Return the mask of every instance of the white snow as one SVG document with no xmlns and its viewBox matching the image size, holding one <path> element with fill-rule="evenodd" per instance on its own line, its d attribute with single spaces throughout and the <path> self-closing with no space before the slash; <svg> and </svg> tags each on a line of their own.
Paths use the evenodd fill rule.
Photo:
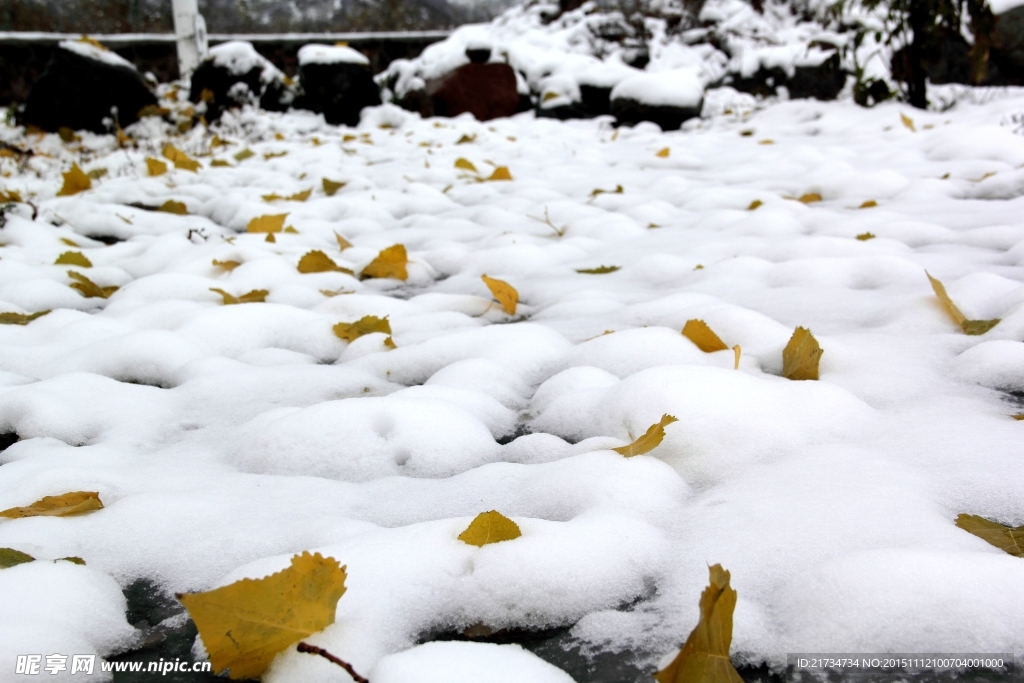
<svg viewBox="0 0 1024 683">
<path fill-rule="evenodd" d="M 703 117 L 670 134 L 645 124 L 613 130 L 607 118 L 564 122 L 524 115 L 481 123 L 467 117 L 428 120 L 387 105 L 365 111 L 358 129 L 330 127 L 312 113 L 227 112 L 215 133 L 230 146 L 211 148 L 213 133 L 148 119 L 129 129 L 137 148 L 88 133 L 73 145 L 4 125 L 0 139 L 40 152 L 24 164 L 0 157 L 0 186 L 34 202 L 9 211 L 0 234 L 0 312 L 53 311 L 25 326 L 0 325 L 0 433 L 22 437 L 0 454 L 0 510 L 68 491 L 99 491 L 105 509 L 73 518 L 0 519 L 0 544 L 40 558 L 0 573 L 0 680 L 10 679 L 17 653 L 112 654 L 131 644 L 120 588 L 146 577 L 170 592 L 202 590 L 285 568 L 296 551 L 321 551 L 349 568 L 335 624 L 309 638 L 379 682 L 570 680 L 517 647 L 420 641 L 480 624 L 497 629 L 571 627 L 570 636 L 593 648 L 632 649 L 648 665 L 679 646 L 695 623 L 708 564 L 723 563 L 738 593 L 733 648 L 735 662 L 784 666 L 787 651 L 1024 652 L 1024 564 L 953 525 L 961 511 L 1023 525 L 1020 406 L 1001 390 L 1024 391 L 1023 137 L 1004 124 L 1024 110 L 1024 89 L 934 90 L 935 97 L 960 97 L 949 110 L 921 112 L 893 102 L 864 110 L 850 101 L 760 101 L 724 88 L 709 90 Z M 359 279 L 343 272 L 298 273 L 298 259 L 314 248 L 356 273 L 396 242 L 409 249 L 409 280 Z M 782 379 L 782 350 L 796 325 L 811 328 L 824 350 L 818 382 Z M 290 650 L 278 656 L 264 680 L 273 683 L 344 680 L 327 660 Z M 523 537 L 478 548 L 457 539 L 476 514 L 493 508 L 517 521 Z M 924 270 L 939 278 L 969 318 L 1003 320 L 983 336 L 965 336 L 936 301 Z M 677 417 L 656 451 L 628 459 L 614 452 L 667 413 Z M 396 349 L 376 333 L 347 344 L 331 328 L 367 315 L 388 316 Z M 170 140 L 203 166 L 150 178 L 145 162 Z M 703 353 L 679 333 L 690 318 L 700 318 L 740 352 Z M 108 173 L 80 195 L 55 196 L 72 161 Z M 281 213 L 293 229 L 272 241 L 243 231 L 252 217 Z M 514 317 L 493 304 L 482 274 L 509 282 L 521 295 Z M 120 289 L 108 299 L 86 298 L 69 286 L 68 269 Z M 238 295 L 266 288 L 268 302 L 225 306 L 213 287 Z M 484 176 L 507 165 L 513 181 L 484 182 L 453 164 L 468 158 Z M 91 269 L 53 265 L 69 249 L 88 256 Z M 188 205 L 188 216 L 149 211 L 170 198 Z M 312 189 L 306 202 L 263 199 Z M 322 192 L 322 178 L 347 183 L 331 197 Z M 576 272 L 604 265 L 621 268 L 601 276 Z M 689 65 L 649 73 L 667 80 Z M 53 559 L 84 557 L 85 567 Z M 120 236 L 109 246 L 89 236 Z"/>
<path fill-rule="evenodd" d="M 125 67 L 135 70 L 135 66 L 130 62 L 111 50 L 98 47 L 88 42 L 81 40 L 66 40 L 59 43 L 59 47 L 84 57 L 105 63 L 112 66 Z"/>
<path fill-rule="evenodd" d="M 994 15 L 1001 15 L 1011 10 L 1024 5 L 1024 1 L 1020 0 L 989 0 L 989 6 Z"/>
<path fill-rule="evenodd" d="M 284 74 L 268 60 L 257 52 L 252 43 L 245 41 L 234 40 L 211 47 L 207 59 L 213 62 L 216 66 L 224 68 L 232 75 L 241 76 L 249 73 L 254 69 L 261 69 L 261 82 L 265 83 L 283 78 Z"/>
<path fill-rule="evenodd" d="M 661 71 L 650 73 L 641 73 L 622 80 L 611 90 L 610 98 L 613 100 L 621 98 L 657 106 L 672 106 L 684 108 L 692 108 L 699 107 L 703 97 L 705 84 L 695 67 L 668 71 Z"/>
<path fill-rule="evenodd" d="M 347 63 L 369 65 L 369 59 L 364 55 L 351 47 L 338 45 L 330 45 L 310 44 L 302 47 L 298 52 L 298 61 L 300 65 L 311 64 L 324 64 Z"/>
</svg>

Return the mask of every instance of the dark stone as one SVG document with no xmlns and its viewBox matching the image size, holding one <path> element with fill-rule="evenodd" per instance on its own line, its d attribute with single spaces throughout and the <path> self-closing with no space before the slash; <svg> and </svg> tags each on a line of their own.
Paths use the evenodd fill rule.
<svg viewBox="0 0 1024 683">
<path fill-rule="evenodd" d="M 8 433 L 0 433 L 0 452 L 4 451 L 19 440 L 18 434 L 12 432 Z"/>
<path fill-rule="evenodd" d="M 444 77 L 426 82 L 426 89 L 407 93 L 399 103 L 403 108 L 419 112 L 423 117 L 438 116 L 453 117 L 468 111 L 481 122 L 495 118 L 511 116 L 520 111 L 521 97 L 517 90 L 515 73 L 509 65 L 501 63 L 476 64 L 471 63 L 462 66 Z"/>
<path fill-rule="evenodd" d="M 307 109 L 324 115 L 327 122 L 336 125 L 341 124 L 352 126 L 359 124 L 361 110 L 365 107 L 376 106 L 381 104 L 378 88 L 367 67 L 356 63 L 339 62 L 327 64 L 311 63 L 300 65 L 299 74 L 304 94 L 294 103 L 296 108 Z"/>
<path fill-rule="evenodd" d="M 939 37 L 924 46 L 925 73 L 929 81 L 936 84 L 959 83 L 971 83 L 971 72 L 969 56 L 970 46 L 959 32 L 943 31 Z M 892 74 L 895 79 L 904 82 L 909 82 L 910 74 L 910 47 L 904 47 L 894 53 L 892 59 Z"/>
<path fill-rule="evenodd" d="M 581 102 L 581 106 L 584 112 L 590 117 L 605 115 L 610 114 L 610 99 L 611 87 L 601 87 L 592 85 L 580 84 Z"/>
<path fill-rule="evenodd" d="M 649 121 L 655 123 L 665 131 L 678 130 L 684 121 L 699 116 L 703 105 L 703 99 L 694 107 L 681 107 L 665 105 L 652 105 L 625 98 L 617 98 L 610 101 L 610 113 L 617 118 L 616 124 L 631 126 L 643 121 Z"/>
<path fill-rule="evenodd" d="M 794 75 L 785 82 L 790 97 L 794 99 L 813 98 L 820 100 L 834 100 L 845 85 L 847 74 L 842 68 L 838 51 L 817 66 L 796 66 Z"/>
<path fill-rule="evenodd" d="M 212 55 L 202 62 L 191 77 L 190 100 L 196 103 L 205 102 L 206 106 L 205 118 L 210 122 L 219 119 L 225 109 L 241 106 L 247 103 L 258 104 L 260 108 L 269 111 L 285 111 L 291 103 L 291 93 L 284 81 L 283 75 L 273 78 L 268 82 L 263 82 L 262 77 L 264 69 L 271 64 L 261 57 L 264 63 L 258 64 L 245 73 L 234 73 L 227 68 L 216 64 Z M 240 93 L 235 89 L 238 84 L 243 84 L 247 90 Z"/>
<path fill-rule="evenodd" d="M 750 77 L 743 77 L 737 74 L 733 74 L 727 78 L 725 84 L 730 86 L 739 91 L 751 94 L 760 97 L 768 97 L 776 94 L 778 86 L 785 85 L 787 78 L 785 71 L 777 67 L 769 69 L 761 68 Z"/>
<path fill-rule="evenodd" d="M 490 59 L 492 52 L 491 47 L 478 47 L 474 48 L 470 47 L 465 49 L 465 54 L 472 64 L 482 64 L 487 63 Z"/>
<path fill-rule="evenodd" d="M 138 72 L 133 68 L 105 63 L 59 47 L 53 51 L 51 59 L 44 73 L 31 89 L 22 118 L 23 123 L 37 126 L 47 131 L 55 132 L 62 127 L 99 133 L 109 132 L 102 119 L 112 117 L 112 108 L 116 108 L 116 119 L 120 126 L 125 127 L 137 121 L 139 110 L 148 105 L 154 105 L 158 102 Z"/>
<path fill-rule="evenodd" d="M 1009 84 L 1024 84 L 1024 6 L 1018 6 L 996 17 L 996 22 L 994 32 L 994 45 L 990 59 L 992 63 L 996 64 L 1001 74 Z"/>
</svg>

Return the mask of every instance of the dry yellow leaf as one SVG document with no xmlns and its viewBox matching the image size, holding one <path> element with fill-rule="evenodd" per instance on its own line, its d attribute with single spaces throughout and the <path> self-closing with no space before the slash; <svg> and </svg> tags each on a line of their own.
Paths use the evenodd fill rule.
<svg viewBox="0 0 1024 683">
<path fill-rule="evenodd" d="M 157 211 L 170 213 L 178 215 L 188 215 L 187 207 L 184 203 L 173 200 L 166 200 L 157 210 Z"/>
<path fill-rule="evenodd" d="M 67 251 L 58 256 L 54 263 L 56 265 L 73 265 L 87 268 L 92 267 L 92 263 L 85 255 L 80 252 L 72 251 Z"/>
<path fill-rule="evenodd" d="M 498 512 L 494 510 L 480 513 L 458 537 L 458 539 L 470 545 L 481 547 L 488 544 L 512 540 L 520 537 L 522 533 L 517 523 Z"/>
<path fill-rule="evenodd" d="M 513 179 L 508 168 L 504 166 L 498 166 L 486 180 L 491 181 L 511 181 Z"/>
<path fill-rule="evenodd" d="M 74 130 L 69 127 L 63 126 L 58 128 L 58 135 L 63 142 L 66 143 L 77 142 L 81 140 L 80 136 L 77 135 Z"/>
<path fill-rule="evenodd" d="M 675 416 L 664 414 L 658 423 L 651 425 L 644 434 L 628 445 L 613 449 L 616 452 L 626 457 L 631 457 L 645 454 L 651 451 L 661 444 L 665 436 L 665 427 L 670 424 L 678 421 Z"/>
<path fill-rule="evenodd" d="M 624 194 L 624 189 L 622 185 L 616 185 L 616 188 L 613 190 L 607 190 L 599 188 L 596 188 L 591 191 L 590 196 L 592 199 L 602 194 Z"/>
<path fill-rule="evenodd" d="M 819 380 L 819 364 L 823 351 L 811 332 L 807 328 L 797 327 L 783 351 L 783 377 L 793 380 Z"/>
<path fill-rule="evenodd" d="M 856 235 L 856 239 L 860 241 L 867 241 L 876 238 L 876 235 L 870 232 L 866 232 Z"/>
<path fill-rule="evenodd" d="M 458 140 L 455 144 L 457 145 L 461 144 L 465 144 L 472 143 L 476 140 L 477 136 L 476 134 L 468 135 L 470 134 L 463 134 Z"/>
<path fill-rule="evenodd" d="M 63 186 L 57 194 L 57 196 L 68 196 L 76 194 L 83 191 L 91 189 L 92 183 L 88 175 L 79 167 L 77 163 L 74 163 L 69 171 L 62 173 L 63 179 Z"/>
<path fill-rule="evenodd" d="M 247 148 L 235 154 L 234 157 L 236 161 L 241 162 L 256 155 L 251 149 Z"/>
<path fill-rule="evenodd" d="M 457 168 L 469 171 L 475 174 L 479 173 L 478 172 L 474 164 L 467 159 L 460 157 L 454 162 L 454 167 Z"/>
<path fill-rule="evenodd" d="M 770 145 L 774 144 L 774 140 L 770 139 L 763 139 L 758 142 L 758 144 L 763 145 Z"/>
<path fill-rule="evenodd" d="M 102 287 L 93 282 L 85 276 L 74 271 L 68 271 L 68 276 L 75 281 L 69 285 L 78 291 L 87 298 L 107 298 L 120 288 L 115 286 Z"/>
<path fill-rule="evenodd" d="M 294 201 L 305 202 L 311 195 L 313 189 L 307 189 L 307 190 L 295 193 L 285 198 L 290 201 Z"/>
<path fill-rule="evenodd" d="M 734 345 L 733 349 L 734 353 L 734 370 L 738 370 L 740 366 L 741 354 L 742 353 L 740 345 Z"/>
<path fill-rule="evenodd" d="M 97 492 L 80 492 L 71 492 L 56 496 L 46 496 L 28 506 L 11 508 L 0 512 L 0 517 L 11 518 L 19 518 L 39 516 L 69 516 L 78 515 L 102 509 L 103 505 Z"/>
<path fill-rule="evenodd" d="M 247 226 L 247 232 L 252 233 L 270 233 L 281 232 L 288 214 L 267 215 L 261 216 L 251 219 Z"/>
<path fill-rule="evenodd" d="M 230 260 L 222 261 L 214 259 L 212 263 L 213 266 L 221 268 L 228 271 L 232 271 L 240 265 L 242 264 L 238 261 Z"/>
<path fill-rule="evenodd" d="M 682 330 L 682 335 L 686 337 L 705 353 L 709 353 L 728 349 L 729 348 L 710 328 L 703 320 L 695 319 L 691 319 L 687 321 Z"/>
<path fill-rule="evenodd" d="M 353 246 L 352 243 L 335 231 L 334 234 L 340 250 L 344 251 L 344 250 Z"/>
<path fill-rule="evenodd" d="M 916 128 L 913 119 L 902 113 L 900 113 L 901 123 L 912 132 L 916 132 Z"/>
<path fill-rule="evenodd" d="M 0 312 L 0 324 L 7 324 L 26 325 L 30 322 L 49 313 L 49 309 L 31 314 L 24 314 L 13 312 Z"/>
<path fill-rule="evenodd" d="M 232 167 L 226 160 L 218 159 L 213 159 L 210 163 L 210 167 Z"/>
<path fill-rule="evenodd" d="M 480 277 L 489 289 L 494 297 L 499 303 L 504 311 L 509 315 L 514 315 L 515 313 L 519 297 L 517 290 L 506 282 L 498 279 L 490 278 L 485 274 Z"/>
<path fill-rule="evenodd" d="M 10 548 L 0 548 L 0 569 L 9 568 L 21 564 L 34 561 L 36 559 L 29 554 Z"/>
<path fill-rule="evenodd" d="M 324 177 L 322 181 L 323 190 L 327 196 L 334 196 L 336 192 L 346 186 L 348 182 L 334 181 Z"/>
<path fill-rule="evenodd" d="M 23 201 L 19 191 L 13 190 L 9 190 L 7 191 L 0 191 L 0 203 L 7 202 L 15 202 L 20 203 Z M 5 150 L 0 149 L 0 152 L 5 151 Z"/>
<path fill-rule="evenodd" d="M 755 210 L 764 204 L 762 201 L 758 199 L 754 199 L 746 210 L 751 211 Z"/>
<path fill-rule="evenodd" d="M 742 679 L 732 664 L 729 655 L 733 626 L 733 614 L 737 600 L 737 593 L 730 585 L 730 573 L 717 564 L 709 568 L 710 579 L 708 587 L 702 592 L 700 600 L 700 619 L 678 654 L 668 666 L 654 675 L 657 683 L 744 683 Z"/>
<path fill-rule="evenodd" d="M 249 303 L 258 303 L 265 302 L 266 297 L 270 292 L 267 290 L 253 290 L 240 296 L 236 297 L 221 289 L 217 288 L 210 288 L 210 291 L 214 291 L 222 296 L 224 305 L 231 305 Z"/>
<path fill-rule="evenodd" d="M 87 172 L 88 177 L 93 180 L 97 180 L 104 177 L 108 174 L 108 170 L 105 168 L 96 168 L 98 169 L 93 169 Z"/>
<path fill-rule="evenodd" d="M 341 272 L 353 274 L 351 270 L 338 265 L 322 251 L 314 250 L 305 254 L 300 260 L 297 267 L 300 273 Z"/>
<path fill-rule="evenodd" d="M 279 158 L 287 155 L 289 153 L 286 151 L 282 151 L 278 152 L 268 152 L 263 154 L 264 160 L 269 160 L 275 158 Z"/>
<path fill-rule="evenodd" d="M 596 268 L 588 269 L 576 269 L 576 273 L 587 274 L 607 274 L 615 272 L 622 268 L 619 266 L 609 266 L 603 265 Z"/>
<path fill-rule="evenodd" d="M 982 320 L 969 320 L 952 301 L 948 295 L 943 284 L 926 272 L 934 292 L 942 305 L 953 319 L 961 328 L 965 334 L 973 336 L 983 334 L 999 323 L 1002 319 Z"/>
<path fill-rule="evenodd" d="M 874 200 L 865 200 L 858 208 L 863 209 L 877 207 L 877 202 Z"/>
<path fill-rule="evenodd" d="M 407 252 L 404 244 L 396 244 L 381 251 L 375 259 L 363 269 L 360 275 L 364 278 L 394 278 L 405 281 L 408 277 L 407 267 L 408 261 Z"/>
<path fill-rule="evenodd" d="M 670 147 L 665 147 L 656 153 L 656 156 L 662 158 L 668 158 L 670 155 Z"/>
<path fill-rule="evenodd" d="M 245 579 L 204 593 L 178 594 L 178 598 L 188 611 L 196 625 L 215 671 L 220 674 L 226 669 L 230 670 L 230 678 L 235 680 L 260 678 L 275 656 L 296 642 L 334 623 L 337 603 L 345 592 L 346 569 L 332 558 L 306 552 L 294 556 L 288 568 L 261 579 Z"/>
<path fill-rule="evenodd" d="M 992 545 L 1016 557 L 1024 557 L 1024 526 L 1013 528 L 984 518 L 979 516 L 961 513 L 956 520 L 956 526 L 983 539 Z"/>
<path fill-rule="evenodd" d="M 365 335 L 375 333 L 382 333 L 388 335 L 388 339 L 391 339 L 392 331 L 389 321 L 387 317 L 382 318 L 368 315 L 352 323 L 339 323 L 333 326 L 333 331 L 336 336 L 350 343 Z"/>
<path fill-rule="evenodd" d="M 797 201 L 807 204 L 822 201 L 822 196 L 818 193 L 806 193 L 799 197 Z"/>
<path fill-rule="evenodd" d="M 150 176 L 159 176 L 164 174 L 167 172 L 168 168 L 166 163 L 158 159 L 151 157 L 146 158 L 147 171 Z"/>
<path fill-rule="evenodd" d="M 170 160 L 176 168 L 196 172 L 201 166 L 199 162 L 191 158 L 171 144 L 167 142 L 162 151 L 164 157 Z"/>
</svg>

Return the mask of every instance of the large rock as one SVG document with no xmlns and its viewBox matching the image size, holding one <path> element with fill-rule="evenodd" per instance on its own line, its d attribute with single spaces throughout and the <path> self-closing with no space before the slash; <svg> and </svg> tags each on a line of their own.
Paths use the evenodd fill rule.
<svg viewBox="0 0 1024 683">
<path fill-rule="evenodd" d="M 257 52 L 251 43 L 243 41 L 230 41 L 214 47 L 192 75 L 190 93 L 190 101 L 205 104 L 205 117 L 209 122 L 218 119 L 225 109 L 249 104 L 256 105 L 268 111 L 285 111 L 294 99 L 295 93 L 287 77 L 269 61 Z"/>
<path fill-rule="evenodd" d="M 423 117 L 438 116 L 454 117 L 469 111 L 478 121 L 511 116 L 530 107 L 528 96 L 524 100 L 519 91 L 515 71 L 506 63 L 486 63 L 491 54 L 490 48 L 475 46 L 466 50 L 466 55 L 471 61 L 438 78 L 419 82 L 419 87 L 409 89 L 399 102 L 402 107 L 420 113 Z"/>
<path fill-rule="evenodd" d="M 990 59 L 992 63 L 996 64 L 1006 82 L 1014 84 L 1024 84 L 1024 4 L 1008 10 L 997 16 L 993 39 L 994 47 Z"/>
<path fill-rule="evenodd" d="M 613 88 L 610 94 L 610 113 L 615 116 L 618 125 L 634 125 L 642 121 L 653 122 L 666 131 L 679 129 L 683 122 L 700 115 L 703 105 L 704 83 L 694 68 L 684 68 L 675 70 L 651 73 L 643 72 L 623 80 Z"/>
<path fill-rule="evenodd" d="M 812 53 L 789 65 L 789 71 L 780 66 L 760 66 L 752 74 L 733 73 L 726 76 L 725 83 L 739 91 L 763 97 L 775 95 L 779 87 L 785 87 L 791 99 L 812 98 L 820 100 L 834 100 L 846 84 L 847 74 L 842 68 L 839 54 L 836 49 L 808 49 Z"/>
<path fill-rule="evenodd" d="M 115 53 L 89 41 L 63 41 L 54 51 L 47 68 L 30 92 L 22 118 L 22 122 L 53 132 L 62 127 L 103 133 L 109 130 L 103 119 L 114 120 L 124 128 L 138 120 L 139 111 L 148 105 L 155 105 L 157 101 L 133 65 Z"/>
<path fill-rule="evenodd" d="M 294 102 L 296 107 L 322 113 L 328 123 L 354 126 L 359 123 L 360 113 L 364 107 L 381 104 L 378 88 L 369 71 L 369 60 L 355 49 L 341 46 L 306 45 L 298 52 L 299 74 L 303 95 Z"/>
</svg>

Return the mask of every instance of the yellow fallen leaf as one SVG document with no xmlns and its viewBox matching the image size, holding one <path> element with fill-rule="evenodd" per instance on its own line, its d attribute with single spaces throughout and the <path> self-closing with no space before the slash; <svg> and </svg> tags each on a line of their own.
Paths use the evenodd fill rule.
<svg viewBox="0 0 1024 683">
<path fill-rule="evenodd" d="M 491 181 L 511 181 L 513 179 L 508 168 L 504 166 L 498 166 L 486 180 Z"/>
<path fill-rule="evenodd" d="M 49 313 L 50 309 L 30 314 L 24 314 L 13 312 L 0 312 L 0 324 L 7 324 L 26 325 L 30 322 Z"/>
<path fill-rule="evenodd" d="M 363 269 L 360 275 L 363 278 L 394 278 L 405 281 L 408 277 L 407 267 L 408 261 L 407 252 L 404 244 L 396 244 L 381 251 L 375 259 Z"/>
<path fill-rule="evenodd" d="M 245 160 L 255 156 L 255 152 L 248 148 L 246 148 L 235 154 L 234 157 L 236 161 L 241 162 Z"/>
<path fill-rule="evenodd" d="M 264 160 L 269 160 L 275 158 L 279 158 L 287 155 L 289 153 L 286 151 L 282 151 L 278 152 L 268 152 L 263 154 Z"/>
<path fill-rule="evenodd" d="M 76 194 L 83 191 L 91 189 L 92 183 L 88 175 L 84 173 L 77 163 L 74 163 L 69 171 L 62 173 L 63 179 L 63 186 L 57 194 L 57 196 L 68 196 Z"/>
<path fill-rule="evenodd" d="M 236 297 L 222 289 L 216 288 L 210 288 L 210 290 L 221 295 L 223 300 L 223 305 L 231 305 L 249 303 L 258 303 L 265 302 L 266 297 L 270 292 L 267 290 L 253 290 L 240 296 Z"/>
<path fill-rule="evenodd" d="M 75 281 L 69 285 L 78 291 L 87 298 L 107 298 L 120 288 L 115 286 L 102 287 L 93 282 L 85 276 L 74 271 L 68 271 L 68 276 Z"/>
<path fill-rule="evenodd" d="M 266 215 L 261 216 L 251 219 L 247 226 L 247 232 L 252 233 L 270 233 L 281 232 L 288 214 L 284 214 Z"/>
<path fill-rule="evenodd" d="M 491 278 L 484 274 L 481 278 L 507 315 L 514 315 L 515 313 L 519 297 L 517 290 L 506 282 L 498 279 Z"/>
<path fill-rule="evenodd" d="M 20 203 L 23 201 L 21 195 L 18 191 L 14 190 L 9 190 L 7 191 L 0 191 L 0 203 L 13 202 Z"/>
<path fill-rule="evenodd" d="M 730 573 L 717 564 L 709 568 L 710 579 L 708 587 L 702 592 L 700 600 L 700 619 L 678 654 L 668 666 L 654 675 L 657 683 L 744 683 L 742 679 L 732 664 L 728 654 L 731 646 L 733 623 L 733 614 L 737 600 L 737 592 L 730 587 Z"/>
<path fill-rule="evenodd" d="M 260 196 L 264 201 L 269 202 L 277 201 L 283 199 L 282 196 L 275 193 L 267 194 Z"/>
<path fill-rule="evenodd" d="M 36 559 L 29 554 L 10 548 L 0 548 L 0 569 L 9 568 L 21 564 L 34 561 Z"/>
<path fill-rule="evenodd" d="M 228 271 L 232 271 L 240 265 L 242 264 L 238 261 L 230 260 L 222 261 L 214 259 L 212 263 L 213 266 L 221 268 Z"/>
<path fill-rule="evenodd" d="M 650 426 L 645 433 L 630 444 L 626 446 L 612 449 L 614 451 L 626 457 L 631 457 L 645 454 L 651 451 L 661 444 L 665 436 L 665 427 L 670 424 L 678 421 L 675 416 L 664 414 L 659 422 Z"/>
<path fill-rule="evenodd" d="M 798 198 L 798 201 L 807 204 L 822 201 L 822 196 L 818 193 L 806 193 Z"/>
<path fill-rule="evenodd" d="M 486 512 L 480 513 L 457 538 L 467 544 L 479 547 L 489 544 L 517 539 L 523 534 L 515 522 L 495 510 Z"/>
<path fill-rule="evenodd" d="M 74 241 L 70 239 L 63 237 L 59 239 L 63 243 L 69 246 L 75 247 L 79 247 L 80 245 Z"/>
<path fill-rule="evenodd" d="M 599 188 L 596 188 L 591 191 L 590 196 L 592 199 L 602 194 L 624 194 L 624 189 L 622 185 L 616 185 L 616 188 L 613 190 L 607 190 Z"/>
<path fill-rule="evenodd" d="M 290 201 L 295 201 L 304 202 L 310 197 L 312 193 L 312 188 L 304 191 L 297 192 L 285 198 Z"/>
<path fill-rule="evenodd" d="M 797 327 L 783 351 L 783 377 L 793 380 L 819 380 L 819 364 L 823 351 L 811 332 L 807 328 Z"/>
<path fill-rule="evenodd" d="M 606 274 L 618 271 L 622 267 L 613 265 L 609 266 L 603 265 L 596 268 L 588 269 L 576 269 L 576 273 L 587 274 Z"/>
<path fill-rule="evenodd" d="M 454 162 L 454 167 L 457 168 L 469 171 L 473 173 L 477 174 L 478 172 L 474 164 L 468 160 L 464 158 L 460 157 Z"/>
<path fill-rule="evenodd" d="M 151 157 L 146 158 L 147 171 L 150 176 L 159 176 L 164 174 L 167 172 L 168 168 L 166 163 L 158 159 Z"/>
<path fill-rule="evenodd" d="M 1024 557 L 1024 526 L 1013 528 L 978 516 L 963 513 L 958 515 L 955 523 L 957 527 L 981 538 L 996 547 L 1016 557 Z"/>
<path fill-rule="evenodd" d="M 9 518 L 21 518 L 39 516 L 74 516 L 102 509 L 103 505 L 97 492 L 71 492 L 56 496 L 46 496 L 28 506 L 11 508 L 0 512 L 0 517 Z"/>
<path fill-rule="evenodd" d="M 352 243 L 335 231 L 334 234 L 340 250 L 344 251 L 344 250 L 353 246 Z"/>
<path fill-rule="evenodd" d="M 341 339 L 350 343 L 365 335 L 375 333 L 382 333 L 387 335 L 391 339 L 392 331 L 388 317 L 382 318 L 368 315 L 352 323 L 339 323 L 333 326 L 333 331 L 335 335 Z"/>
<path fill-rule="evenodd" d="M 72 251 L 67 251 L 58 256 L 54 263 L 56 265 L 73 265 L 87 268 L 92 267 L 92 263 L 85 255 L 80 252 Z"/>
<path fill-rule="evenodd" d="M 345 592 L 346 569 L 332 558 L 306 552 L 294 556 L 288 568 L 261 579 L 245 579 L 207 592 L 177 595 L 195 623 L 215 671 L 220 674 L 226 669 L 230 670 L 230 678 L 236 680 L 260 678 L 275 656 L 296 642 L 334 623 L 337 603 Z"/>
<path fill-rule="evenodd" d="M 180 215 L 188 215 L 187 207 L 184 203 L 173 200 L 167 200 L 157 209 L 158 211 Z"/>
<path fill-rule="evenodd" d="M 755 210 L 764 204 L 762 201 L 758 199 L 754 199 L 746 210 L 751 211 Z"/>
<path fill-rule="evenodd" d="M 710 328 L 703 320 L 695 319 L 691 319 L 687 321 L 682 330 L 682 334 L 692 342 L 701 350 L 706 353 L 721 351 L 729 348 Z"/>
<path fill-rule="evenodd" d="M 461 144 L 465 144 L 472 143 L 476 140 L 477 136 L 476 134 L 468 135 L 470 134 L 463 134 L 458 140 L 455 144 L 457 145 Z"/>
<path fill-rule="evenodd" d="M 916 132 L 916 128 L 913 120 L 909 117 L 901 112 L 900 116 L 902 124 L 912 132 Z"/>
<path fill-rule="evenodd" d="M 870 232 L 866 232 L 856 235 L 856 239 L 860 241 L 867 241 L 876 238 L 876 235 Z"/>
<path fill-rule="evenodd" d="M 734 370 L 738 370 L 740 366 L 741 354 L 742 353 L 740 345 L 734 345 L 733 349 L 734 353 Z"/>
<path fill-rule="evenodd" d="M 87 172 L 88 177 L 93 180 L 97 180 L 104 177 L 108 174 L 108 170 L 105 168 L 96 168 L 98 169 L 93 169 Z"/>
<path fill-rule="evenodd" d="M 322 181 L 323 190 L 327 196 L 334 196 L 336 192 L 346 186 L 348 182 L 334 181 L 324 177 Z"/>
<path fill-rule="evenodd" d="M 763 139 L 758 142 L 758 144 L 763 145 L 770 145 L 774 144 L 774 140 L 770 139 Z"/>
<path fill-rule="evenodd" d="M 656 153 L 656 156 L 662 158 L 668 158 L 670 155 L 670 147 L 665 147 Z"/>
<path fill-rule="evenodd" d="M 77 135 L 74 130 L 69 127 L 63 126 L 58 128 L 58 135 L 63 142 L 66 143 L 76 142 L 81 140 L 80 136 Z"/>
<path fill-rule="evenodd" d="M 991 329 L 1002 320 L 998 318 L 990 320 L 969 320 L 952 301 L 948 295 L 943 284 L 926 272 L 934 292 L 942 305 L 953 319 L 961 328 L 965 334 L 973 336 L 983 334 Z"/>
<path fill-rule="evenodd" d="M 210 167 L 231 167 L 230 163 L 225 160 L 219 159 L 213 159 L 210 163 Z"/>
<path fill-rule="evenodd" d="M 877 207 L 877 202 L 874 200 L 865 200 L 858 208 L 863 209 Z"/>
<path fill-rule="evenodd" d="M 351 275 L 354 272 L 338 265 L 322 251 L 314 250 L 305 254 L 300 260 L 297 267 L 300 273 L 341 272 L 347 273 Z"/>
<path fill-rule="evenodd" d="M 164 157 L 170 160 L 176 168 L 195 172 L 202 166 L 199 162 L 193 159 L 177 148 L 169 143 L 166 143 L 162 151 Z"/>
</svg>

